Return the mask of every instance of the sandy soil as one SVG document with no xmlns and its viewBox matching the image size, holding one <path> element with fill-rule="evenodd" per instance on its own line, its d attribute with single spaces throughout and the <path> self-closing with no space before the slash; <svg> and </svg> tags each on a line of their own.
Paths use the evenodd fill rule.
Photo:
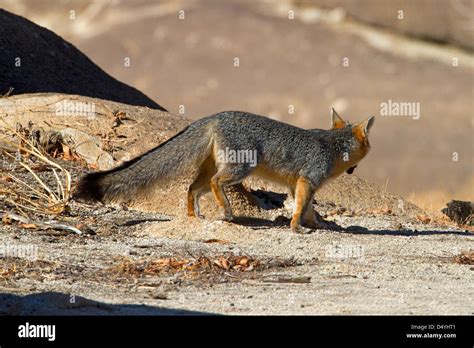
<svg viewBox="0 0 474 348">
<path fill-rule="evenodd" d="M 205 313 L 240 314 L 474 314 L 473 266 L 456 263 L 455 256 L 473 247 L 472 233 L 453 227 L 406 223 L 400 218 L 388 215 L 370 215 L 354 217 L 334 216 L 334 221 L 344 227 L 344 231 L 320 230 L 308 235 L 291 233 L 285 221 L 242 218 L 235 223 L 177 218 L 168 219 L 163 215 L 104 207 L 88 209 L 73 203 L 70 220 L 77 220 L 77 213 L 97 234 L 82 236 L 21 229 L 12 225 L 3 226 L 0 236 L 1 246 L 32 245 L 37 246 L 38 260 L 30 261 L 14 258 L 2 258 L 0 314 L 190 314 Z M 170 258 L 182 259 L 215 258 L 232 254 L 261 261 L 261 265 L 250 271 L 241 271 L 217 269 L 176 270 L 160 273 L 131 272 L 122 264 L 137 264 Z M 393 229 L 401 224 L 401 229 Z"/>
</svg>

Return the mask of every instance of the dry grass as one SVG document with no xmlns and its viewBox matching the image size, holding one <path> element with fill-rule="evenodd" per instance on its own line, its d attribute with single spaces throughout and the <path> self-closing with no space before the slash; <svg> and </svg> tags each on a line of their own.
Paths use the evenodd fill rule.
<svg viewBox="0 0 474 348">
<path fill-rule="evenodd" d="M 424 210 L 433 214 L 441 214 L 440 210 L 445 207 L 447 203 L 454 199 L 465 201 L 470 201 L 474 195 L 474 174 L 470 178 L 466 178 L 465 182 L 460 184 L 458 188 L 454 191 L 449 191 L 446 189 L 441 188 L 436 190 L 431 190 L 419 192 L 413 192 L 407 196 L 408 200 L 416 204 Z"/>
<path fill-rule="evenodd" d="M 54 161 L 50 155 L 38 144 L 26 136 L 21 127 L 13 129 L 4 122 L 4 126 L 0 130 L 1 141 L 9 147 L 1 150 L 5 157 L 10 159 L 9 164 L 10 169 L 2 168 L 0 178 L 0 194 L 6 203 L 12 206 L 15 212 L 24 216 L 34 213 L 49 215 L 57 215 L 65 210 L 69 201 L 71 193 L 71 175 L 66 169 Z M 18 175 L 21 170 L 26 175 Z"/>
</svg>

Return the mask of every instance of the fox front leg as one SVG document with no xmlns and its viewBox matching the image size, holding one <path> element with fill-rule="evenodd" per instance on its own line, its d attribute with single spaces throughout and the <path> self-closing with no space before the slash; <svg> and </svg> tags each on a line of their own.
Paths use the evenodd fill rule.
<svg viewBox="0 0 474 348">
<path fill-rule="evenodd" d="M 303 224 L 308 227 L 312 229 L 319 229 L 323 228 L 322 224 L 321 223 L 318 219 L 317 214 L 312 205 L 310 201 L 307 207 L 303 220 Z"/>
<path fill-rule="evenodd" d="M 295 189 L 295 210 L 291 222 L 291 230 L 298 233 L 309 233 L 312 229 L 302 227 L 302 222 L 304 219 L 307 212 L 307 208 L 311 203 L 313 196 L 315 192 L 314 188 L 312 184 L 308 179 L 304 177 L 300 177 L 297 181 Z"/>
</svg>

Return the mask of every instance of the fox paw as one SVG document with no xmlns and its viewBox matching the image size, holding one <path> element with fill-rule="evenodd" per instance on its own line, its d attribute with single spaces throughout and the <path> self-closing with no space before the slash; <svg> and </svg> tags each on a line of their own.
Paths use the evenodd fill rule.
<svg viewBox="0 0 474 348">
<path fill-rule="evenodd" d="M 203 219 L 205 219 L 205 216 L 201 214 L 195 214 L 194 212 L 192 213 L 188 213 L 188 217 Z"/>
<path fill-rule="evenodd" d="M 312 232 L 313 230 L 313 229 L 301 226 L 302 225 L 298 225 L 296 226 L 291 226 L 291 230 L 296 233 L 301 234 L 308 234 Z"/>
<path fill-rule="evenodd" d="M 226 215 L 228 214 L 224 215 L 223 215 L 218 218 L 218 220 L 229 222 L 233 221 L 233 216 L 231 215 Z"/>
</svg>

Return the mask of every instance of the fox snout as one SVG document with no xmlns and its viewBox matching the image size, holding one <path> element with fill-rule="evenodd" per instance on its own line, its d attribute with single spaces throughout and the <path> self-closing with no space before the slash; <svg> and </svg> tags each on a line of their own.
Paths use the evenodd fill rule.
<svg viewBox="0 0 474 348">
<path fill-rule="evenodd" d="M 354 171 L 357 166 L 356 164 L 355 166 L 353 166 L 348 169 L 347 169 L 346 173 L 349 174 L 353 174 Z"/>
</svg>

